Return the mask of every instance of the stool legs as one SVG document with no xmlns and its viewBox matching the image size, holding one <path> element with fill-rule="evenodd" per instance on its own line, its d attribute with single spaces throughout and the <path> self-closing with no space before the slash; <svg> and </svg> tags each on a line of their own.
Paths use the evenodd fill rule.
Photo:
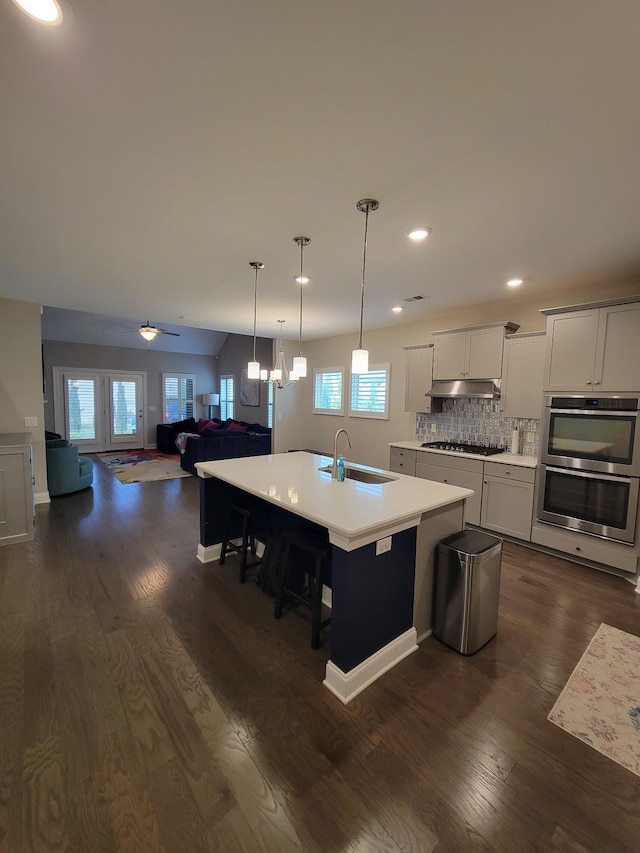
<svg viewBox="0 0 640 853">
<path fill-rule="evenodd" d="M 240 555 L 240 559 L 239 582 L 243 584 L 246 580 L 246 571 L 248 567 L 256 565 L 255 561 L 250 564 L 248 562 L 248 552 L 250 548 L 253 557 L 257 556 L 256 540 L 253 532 L 249 530 L 249 521 L 250 515 L 249 511 L 232 505 L 229 510 L 229 515 L 224 540 L 221 546 L 221 551 L 219 561 L 220 565 L 224 565 L 228 551 L 230 550 L 234 551 Z M 241 546 L 235 545 L 231 540 L 233 533 L 233 515 L 240 515 L 242 519 L 241 534 Z"/>
<path fill-rule="evenodd" d="M 291 568 L 289 562 L 292 550 L 291 543 L 287 541 L 283 549 L 274 609 L 274 618 L 279 619 L 282 615 L 285 597 L 288 594 L 293 598 L 310 606 L 312 615 L 311 642 L 312 649 L 317 650 L 320 646 L 320 630 L 331 620 L 322 621 L 322 583 L 324 555 L 314 548 L 306 548 L 305 546 L 293 544 L 293 551 L 297 551 L 306 556 L 310 563 L 307 569 L 307 597 L 288 588 L 291 581 Z"/>
</svg>

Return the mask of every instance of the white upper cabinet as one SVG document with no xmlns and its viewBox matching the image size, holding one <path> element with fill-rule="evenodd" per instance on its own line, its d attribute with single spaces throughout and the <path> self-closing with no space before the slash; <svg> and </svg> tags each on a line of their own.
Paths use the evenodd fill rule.
<svg viewBox="0 0 640 853">
<path fill-rule="evenodd" d="M 406 361 L 405 398 L 405 412 L 428 413 L 432 411 L 432 400 L 428 395 L 432 385 L 433 345 L 406 347 L 407 357 Z"/>
<path fill-rule="evenodd" d="M 506 332 L 514 332 L 519 326 L 511 323 L 500 323 L 479 327 L 433 332 L 436 339 L 434 353 L 433 378 L 437 380 L 480 379 L 496 379 L 502 376 L 503 345 Z"/>
<path fill-rule="evenodd" d="M 503 380 L 501 390 L 500 410 L 503 417 L 523 418 L 528 419 L 541 417 L 545 352 L 545 331 L 510 335 L 505 340 L 503 367 Z"/>
<path fill-rule="evenodd" d="M 595 392 L 640 392 L 640 302 L 627 302 L 621 304 L 593 306 L 558 312 L 542 311 L 547 314 L 547 342 L 544 373 L 544 390 L 552 392 L 566 391 Z"/>
</svg>

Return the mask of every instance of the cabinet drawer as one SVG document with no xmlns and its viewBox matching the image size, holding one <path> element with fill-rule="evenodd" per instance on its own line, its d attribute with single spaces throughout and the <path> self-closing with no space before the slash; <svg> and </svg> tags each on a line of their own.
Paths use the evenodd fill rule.
<svg viewBox="0 0 640 853">
<path fill-rule="evenodd" d="M 504 463 L 484 462 L 484 473 L 488 476 L 493 476 L 528 483 L 535 483 L 535 469 L 531 468 Z"/>
<path fill-rule="evenodd" d="M 474 498 L 479 499 L 482 491 L 482 473 L 478 472 L 473 472 L 435 465 L 418 461 L 416 465 L 416 476 L 437 482 L 456 486 L 471 489 L 475 492 Z"/>
<path fill-rule="evenodd" d="M 565 553 L 579 559 L 595 562 L 627 572 L 635 573 L 637 569 L 637 554 L 629 547 L 587 535 L 564 530 L 550 525 L 535 523 L 532 528 L 531 541 Z"/>
<path fill-rule="evenodd" d="M 417 451 L 408 449 L 392 447 L 390 450 L 390 465 L 389 470 L 398 473 L 403 473 L 408 475 L 415 476 L 416 470 L 416 461 Z"/>
<path fill-rule="evenodd" d="M 417 464 L 431 465 L 444 468 L 453 469 L 457 469 L 482 474 L 484 469 L 484 461 L 481 459 L 474 459 L 460 455 L 456 456 L 444 453 L 433 452 L 426 450 L 417 451 Z"/>
</svg>

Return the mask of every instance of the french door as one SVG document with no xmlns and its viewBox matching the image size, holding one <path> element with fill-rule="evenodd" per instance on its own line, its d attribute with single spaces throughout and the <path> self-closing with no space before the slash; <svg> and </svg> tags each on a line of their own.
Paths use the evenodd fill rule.
<svg viewBox="0 0 640 853">
<path fill-rule="evenodd" d="M 54 368 L 54 401 L 56 430 L 86 453 L 143 448 L 144 444 L 145 418 L 146 374 L 117 371 L 98 371 L 78 369 Z"/>
</svg>

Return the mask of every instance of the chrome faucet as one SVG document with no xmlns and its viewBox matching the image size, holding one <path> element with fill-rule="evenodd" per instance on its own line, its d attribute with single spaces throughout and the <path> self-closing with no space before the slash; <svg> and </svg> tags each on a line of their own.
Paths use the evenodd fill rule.
<svg viewBox="0 0 640 853">
<path fill-rule="evenodd" d="M 334 442 L 334 449 L 333 462 L 331 472 L 332 479 L 337 479 L 337 471 L 338 449 L 338 439 L 341 433 L 345 434 L 349 448 L 351 450 L 351 444 L 349 436 L 347 431 L 345 428 L 341 428 L 336 431 Z"/>
</svg>

